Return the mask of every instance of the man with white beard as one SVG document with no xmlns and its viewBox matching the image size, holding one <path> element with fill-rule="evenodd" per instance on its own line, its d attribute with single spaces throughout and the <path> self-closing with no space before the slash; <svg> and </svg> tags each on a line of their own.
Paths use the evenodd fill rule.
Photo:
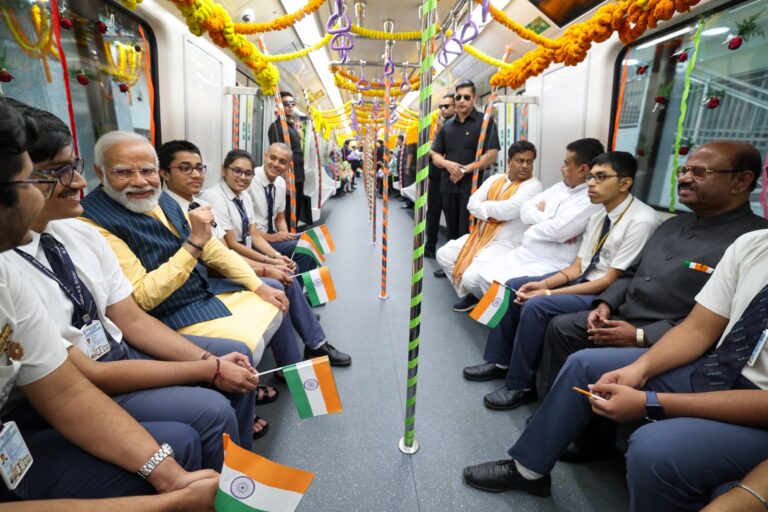
<svg viewBox="0 0 768 512">
<path fill-rule="evenodd" d="M 270 344 L 277 363 L 283 365 L 298 362 L 301 358 L 287 313 L 289 304 L 285 294 L 264 284 L 238 255 L 226 248 L 212 234 L 213 214 L 209 206 L 202 206 L 185 214 L 174 200 L 161 190 L 157 156 L 154 149 L 146 139 L 136 133 L 116 131 L 103 135 L 94 147 L 94 169 L 103 186 L 89 193 L 82 202 L 85 220 L 94 225 L 106 239 L 117 256 L 123 272 L 134 287 L 133 296 L 142 308 L 182 334 L 227 338 L 243 342 L 253 351 L 255 365 L 260 360 L 266 341 Z M 210 278 L 208 268 L 215 270 L 227 279 Z"/>
</svg>

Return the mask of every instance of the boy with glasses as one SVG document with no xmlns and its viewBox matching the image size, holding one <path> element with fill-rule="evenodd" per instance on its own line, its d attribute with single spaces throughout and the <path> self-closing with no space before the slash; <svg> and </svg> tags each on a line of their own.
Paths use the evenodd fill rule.
<svg viewBox="0 0 768 512">
<path fill-rule="evenodd" d="M 431 149 L 432 160 L 435 166 L 444 170 L 442 174 L 440 187 L 443 203 L 443 210 L 446 220 L 448 240 L 454 240 L 469 232 L 469 213 L 466 207 L 471 193 L 472 175 L 475 170 L 481 172 L 491 166 L 496 160 L 500 146 L 495 121 L 490 119 L 481 157 L 476 163 L 475 159 L 483 118 L 483 114 L 475 109 L 476 91 L 474 83 L 469 80 L 463 80 L 456 87 L 455 102 L 456 116 L 445 123 L 436 136 Z"/>
</svg>

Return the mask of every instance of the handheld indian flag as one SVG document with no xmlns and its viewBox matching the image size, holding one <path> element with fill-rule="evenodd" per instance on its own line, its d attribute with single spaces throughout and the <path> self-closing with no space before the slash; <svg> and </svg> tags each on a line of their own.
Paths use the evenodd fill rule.
<svg viewBox="0 0 768 512">
<path fill-rule="evenodd" d="M 307 255 L 314 259 L 317 264 L 322 264 L 325 259 L 322 252 L 320 250 L 315 244 L 311 237 L 306 232 L 301 235 L 295 248 L 294 252 Z"/>
<path fill-rule="evenodd" d="M 496 327 L 508 309 L 510 301 L 511 289 L 503 285 L 498 282 L 494 281 L 489 289 L 470 314 L 470 317 L 491 328 Z"/>
<path fill-rule="evenodd" d="M 224 433 L 225 458 L 221 473 L 220 482 L 215 501 L 215 511 L 220 512 L 257 512 L 261 511 L 278 512 L 293 512 L 310 485 L 315 475 L 309 472 L 276 463 L 238 446 L 230 440 L 228 435 Z"/>
<path fill-rule="evenodd" d="M 336 299 L 336 292 L 331 277 L 330 273 L 327 267 L 320 267 L 300 274 L 303 281 L 305 290 L 312 306 L 318 306 Z"/>
<path fill-rule="evenodd" d="M 291 394 L 298 411 L 300 418 L 304 419 L 316 416 L 342 412 L 342 407 L 327 355 L 284 367 L 283 372 Z"/>
<path fill-rule="evenodd" d="M 305 232 L 311 239 L 322 254 L 329 254 L 335 251 L 335 245 L 328 229 L 325 224 L 305 231 Z"/>
</svg>

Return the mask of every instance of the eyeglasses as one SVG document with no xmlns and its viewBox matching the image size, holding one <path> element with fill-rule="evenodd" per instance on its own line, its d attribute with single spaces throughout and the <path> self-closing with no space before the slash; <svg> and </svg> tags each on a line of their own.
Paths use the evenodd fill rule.
<svg viewBox="0 0 768 512">
<path fill-rule="evenodd" d="M 147 179 L 153 178 L 158 175 L 158 171 L 156 168 L 146 167 L 148 168 L 135 169 L 113 168 L 111 172 L 116 179 L 120 181 L 128 181 L 132 179 L 135 173 L 139 173 L 142 178 Z"/>
<path fill-rule="evenodd" d="M 290 101 L 286 102 L 283 102 L 283 104 L 284 106 L 293 107 L 297 104 L 296 103 L 295 101 Z"/>
<path fill-rule="evenodd" d="M 512 161 L 513 162 L 518 165 L 522 165 L 526 164 L 529 165 L 533 165 L 534 161 L 534 159 L 513 158 Z"/>
<path fill-rule="evenodd" d="M 443 109 L 448 109 L 454 106 L 452 105 L 439 105 L 438 108 L 442 110 Z"/>
<path fill-rule="evenodd" d="M 82 175 L 84 168 L 85 161 L 80 158 L 76 158 L 74 162 L 55 169 L 38 169 L 33 171 L 33 175 L 42 179 L 58 181 L 61 184 L 68 187 L 74 179 L 75 174 Z"/>
<path fill-rule="evenodd" d="M 738 170 L 719 170 L 709 169 L 702 165 L 679 165 L 675 172 L 678 178 L 681 178 L 690 171 L 694 179 L 701 180 L 705 178 L 708 175 L 715 173 L 738 173 L 744 171 Z"/>
<path fill-rule="evenodd" d="M 455 97 L 455 101 L 461 101 L 462 99 L 466 101 L 470 101 L 473 97 L 472 95 L 466 94 L 455 94 L 454 99 Z"/>
<path fill-rule="evenodd" d="M 55 188 L 56 188 L 57 180 L 53 179 L 28 179 L 25 180 L 0 181 L 0 185 L 21 185 L 25 184 L 30 185 L 47 185 L 49 189 L 46 196 L 44 193 L 46 200 L 51 198 L 53 196 Z"/>
<path fill-rule="evenodd" d="M 236 167 L 228 167 L 227 169 L 231 171 L 235 176 L 240 177 L 252 178 L 254 175 L 254 171 L 251 169 L 243 169 Z"/>
<path fill-rule="evenodd" d="M 195 166 L 183 163 L 176 166 L 169 166 L 168 169 L 177 169 L 183 174 L 187 175 L 191 174 L 193 170 L 198 172 L 199 174 L 204 175 L 207 171 L 207 165 L 199 164 Z"/>
<path fill-rule="evenodd" d="M 586 181 L 594 180 L 597 183 L 602 183 L 608 178 L 624 178 L 618 174 L 614 175 L 609 175 L 602 173 L 595 173 L 597 174 L 588 173 Z"/>
</svg>

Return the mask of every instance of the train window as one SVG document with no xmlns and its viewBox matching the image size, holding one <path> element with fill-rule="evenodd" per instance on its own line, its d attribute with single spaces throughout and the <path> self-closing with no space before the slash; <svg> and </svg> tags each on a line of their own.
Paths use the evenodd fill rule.
<svg viewBox="0 0 768 512">
<path fill-rule="evenodd" d="M 698 54 L 690 79 L 690 87 L 678 161 L 683 164 L 688 153 L 698 145 L 715 139 L 729 139 L 749 142 L 764 154 L 768 148 L 768 58 L 768 13 L 763 2 L 747 0 L 732 3 L 705 13 Z M 694 18 L 625 47 L 616 62 L 613 113 L 615 148 L 633 153 L 638 157 L 639 168 L 634 190 L 638 197 L 656 207 L 667 208 L 670 203 L 673 157 L 688 59 L 693 55 L 693 42 L 699 18 Z M 751 197 L 754 211 L 761 214 L 758 187 Z M 685 207 L 676 203 L 677 211 L 687 211 Z M 620 114 L 616 120 L 617 106 Z"/>
<path fill-rule="evenodd" d="M 159 126 L 153 90 L 156 86 L 152 76 L 155 60 L 154 38 L 150 28 L 127 10 L 110 3 L 99 0 L 78 0 L 59 3 L 61 43 L 65 54 L 79 148 L 86 161 L 86 177 L 92 186 L 96 179 L 91 166 L 95 141 L 101 134 L 117 129 L 137 132 L 151 140 L 155 126 Z M 62 66 L 55 40 L 49 2 L 11 1 L 0 6 L 0 66 L 14 78 L 2 84 L 2 95 L 17 99 L 31 105 L 51 112 L 69 124 L 69 112 Z"/>
</svg>

